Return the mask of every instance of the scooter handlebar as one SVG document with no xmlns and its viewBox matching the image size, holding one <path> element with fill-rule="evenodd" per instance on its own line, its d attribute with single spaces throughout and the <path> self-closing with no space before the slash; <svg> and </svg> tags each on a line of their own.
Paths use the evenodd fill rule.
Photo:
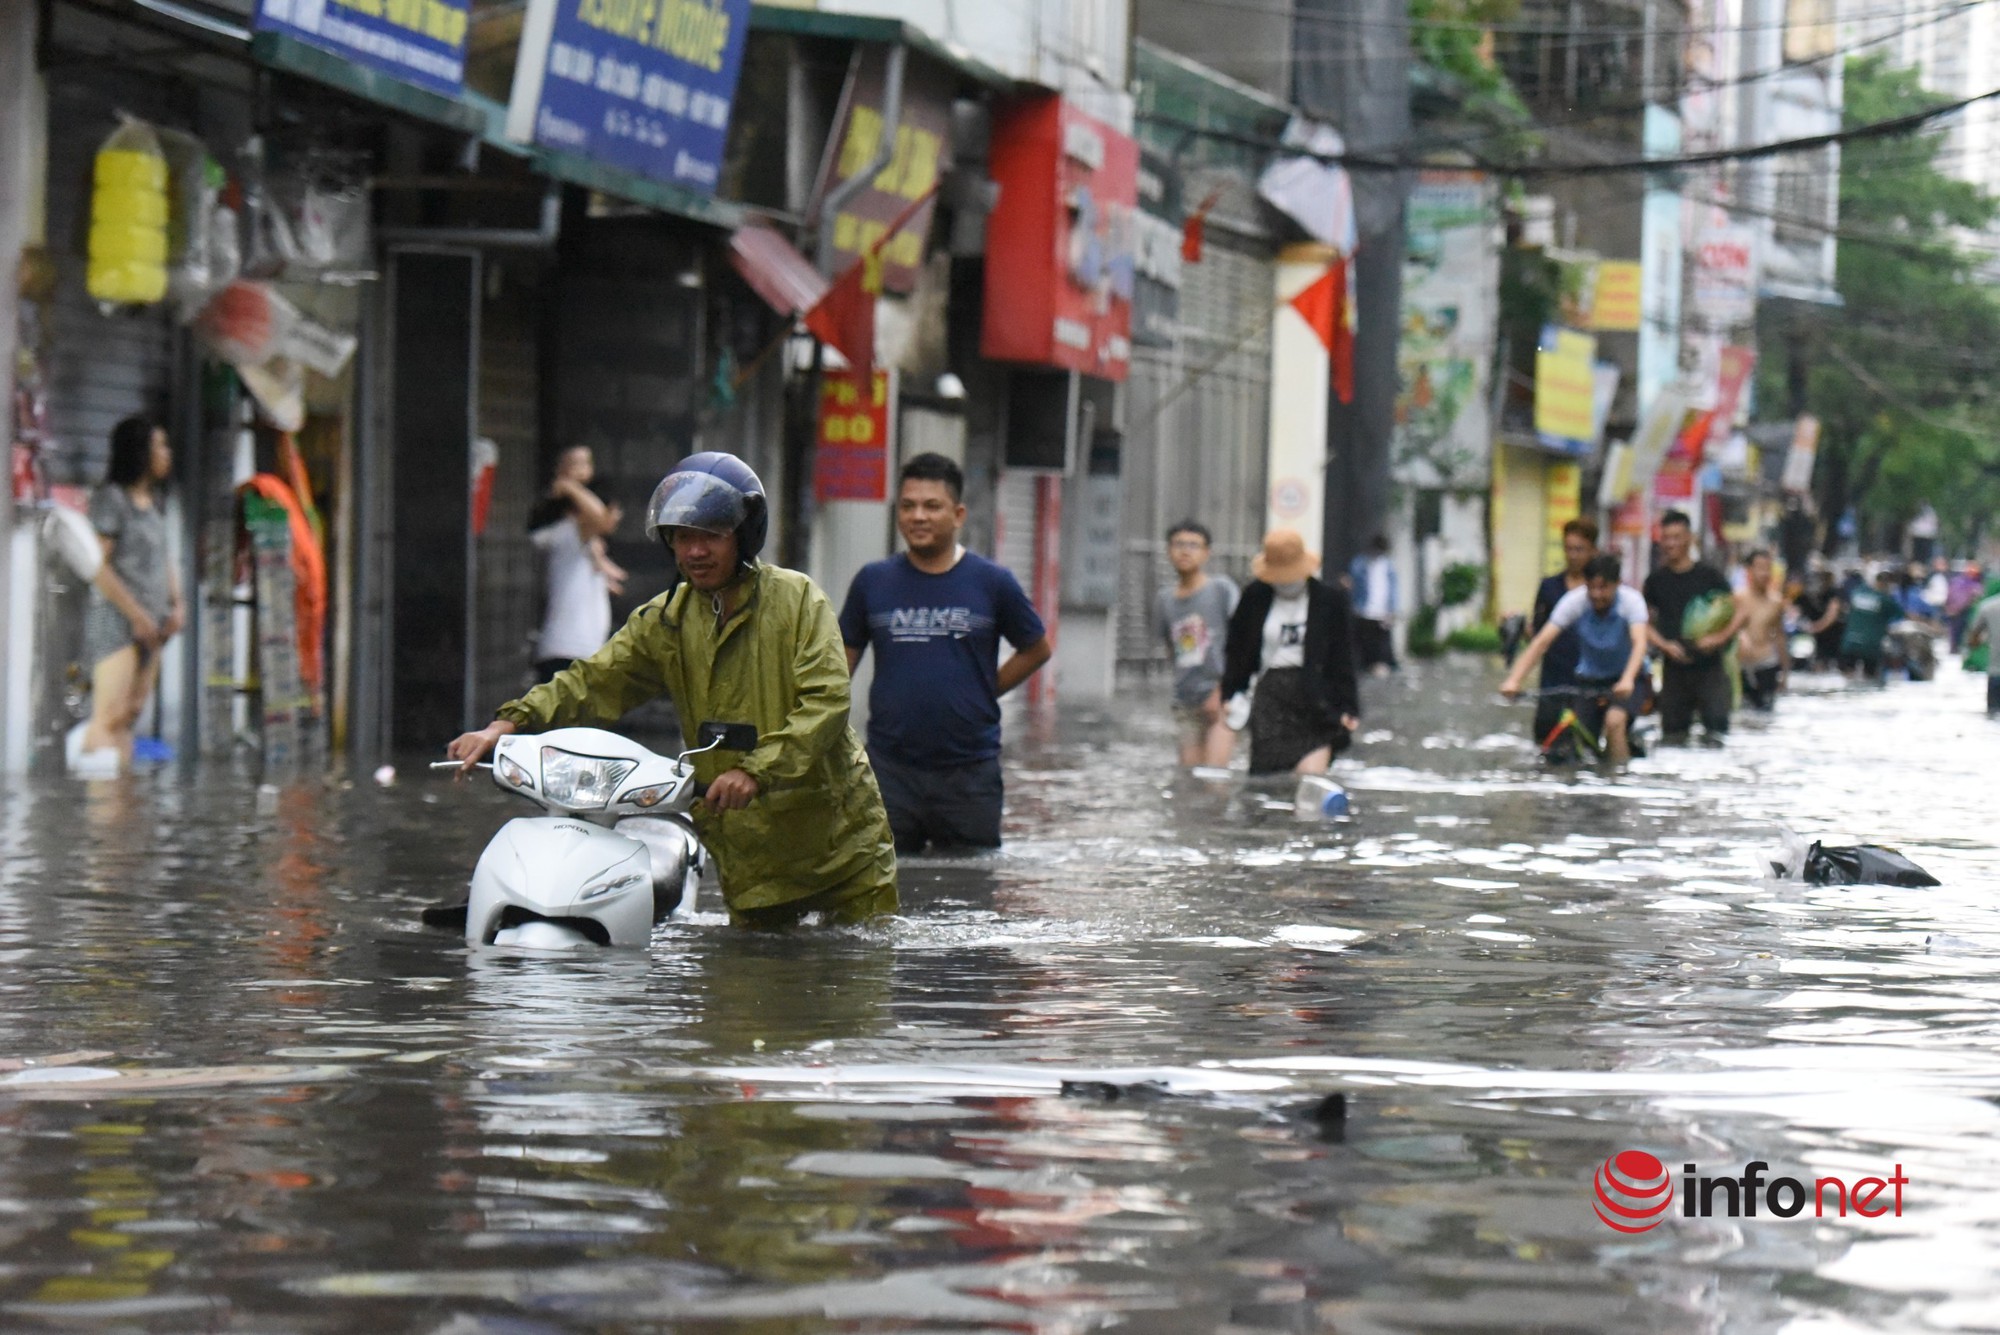
<svg viewBox="0 0 2000 1335">
<path fill-rule="evenodd" d="M 431 762 L 427 768 L 435 771 L 448 769 L 455 770 L 464 768 L 461 761 L 448 760 L 439 762 Z M 485 770 L 491 770 L 494 766 L 489 762 L 479 762 L 473 767 Z"/>
</svg>

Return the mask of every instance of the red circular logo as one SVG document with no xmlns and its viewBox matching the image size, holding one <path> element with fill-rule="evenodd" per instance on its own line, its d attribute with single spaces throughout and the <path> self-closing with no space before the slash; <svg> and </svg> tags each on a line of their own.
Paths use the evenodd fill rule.
<svg viewBox="0 0 2000 1335">
<path fill-rule="evenodd" d="M 1642 1233 L 1653 1228 L 1664 1218 L 1673 1203 L 1672 1181 L 1662 1161 L 1650 1153 L 1627 1149 L 1607 1159 L 1594 1174 L 1595 1199 L 1594 1207 L 1600 1220 L 1613 1229 L 1625 1233 Z"/>
</svg>

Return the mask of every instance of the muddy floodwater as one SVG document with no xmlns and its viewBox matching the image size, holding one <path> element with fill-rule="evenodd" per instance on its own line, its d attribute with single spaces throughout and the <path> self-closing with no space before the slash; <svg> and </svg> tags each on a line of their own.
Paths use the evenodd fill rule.
<svg viewBox="0 0 2000 1335">
<path fill-rule="evenodd" d="M 902 918 L 868 929 L 745 935 L 713 911 L 659 929 L 649 950 L 556 956 L 477 950 L 418 926 L 419 907 L 452 896 L 514 800 L 416 772 L 392 789 L 298 785 L 264 797 L 243 777 L 154 774 L 123 783 L 37 782 L 0 794 L 0 1330 L 532 1333 L 563 1331 L 1283 1332 L 1318 1331 L 1838 1332 L 2000 1330 L 2000 803 L 2000 727 L 1983 718 L 1983 681 L 1947 665 L 1939 682 L 1866 690 L 1806 677 L 1771 720 L 1746 719 L 1725 746 L 1660 751 L 1617 779 L 1544 772 L 1525 737 L 1532 708 L 1496 698 L 1497 669 L 1461 660 L 1368 684 L 1364 741 L 1339 767 L 1356 807 L 1345 824 L 1297 823 L 1286 790 L 1177 777 L 1160 698 L 1009 719 L 1009 846 L 994 859 L 905 865 Z M 1894 844 L 1943 880 L 1941 889 L 1813 888 L 1764 876 L 1781 824 L 1812 838 Z M 1880 1210 L 1892 1196 L 1860 1181 L 1900 1175 L 1901 1214 L 1760 1208 L 1683 1217 L 1684 1174 L 1740 1177 L 1753 1160 L 1769 1179 L 1838 1180 Z M 1654 1155 L 1673 1178 L 1673 1206 L 1646 1232 L 1615 1232 L 1595 1212 L 1593 1174 L 1625 1150 Z"/>
</svg>

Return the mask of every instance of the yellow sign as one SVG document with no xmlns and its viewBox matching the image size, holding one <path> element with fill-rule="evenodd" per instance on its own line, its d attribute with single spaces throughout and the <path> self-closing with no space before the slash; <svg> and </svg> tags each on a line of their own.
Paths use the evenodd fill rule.
<svg viewBox="0 0 2000 1335">
<path fill-rule="evenodd" d="M 1571 461 L 1549 460 L 1544 469 L 1544 521 L 1545 531 L 1542 570 L 1552 572 L 1564 569 L 1563 527 L 1581 514 L 1582 472 L 1581 464 Z"/>
<path fill-rule="evenodd" d="M 1595 435 L 1595 337 L 1567 329 L 1555 330 L 1554 346 L 1546 344 L 1536 352 L 1535 429 L 1540 435 L 1587 444 Z"/>
<path fill-rule="evenodd" d="M 1594 279 L 1587 308 L 1586 327 L 1598 332 L 1636 332 L 1642 325 L 1641 264 L 1636 261 L 1607 261 L 1594 264 Z"/>
</svg>

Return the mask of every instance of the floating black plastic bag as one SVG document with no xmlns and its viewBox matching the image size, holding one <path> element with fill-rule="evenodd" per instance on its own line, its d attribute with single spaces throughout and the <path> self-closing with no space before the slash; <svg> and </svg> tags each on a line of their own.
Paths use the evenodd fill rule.
<svg viewBox="0 0 2000 1335">
<path fill-rule="evenodd" d="M 1941 882 L 1894 849 L 1871 845 L 1826 847 L 1815 841 L 1806 855 L 1803 878 L 1808 884 L 1823 885 L 1871 884 L 1913 888 L 1939 886 Z"/>
</svg>

